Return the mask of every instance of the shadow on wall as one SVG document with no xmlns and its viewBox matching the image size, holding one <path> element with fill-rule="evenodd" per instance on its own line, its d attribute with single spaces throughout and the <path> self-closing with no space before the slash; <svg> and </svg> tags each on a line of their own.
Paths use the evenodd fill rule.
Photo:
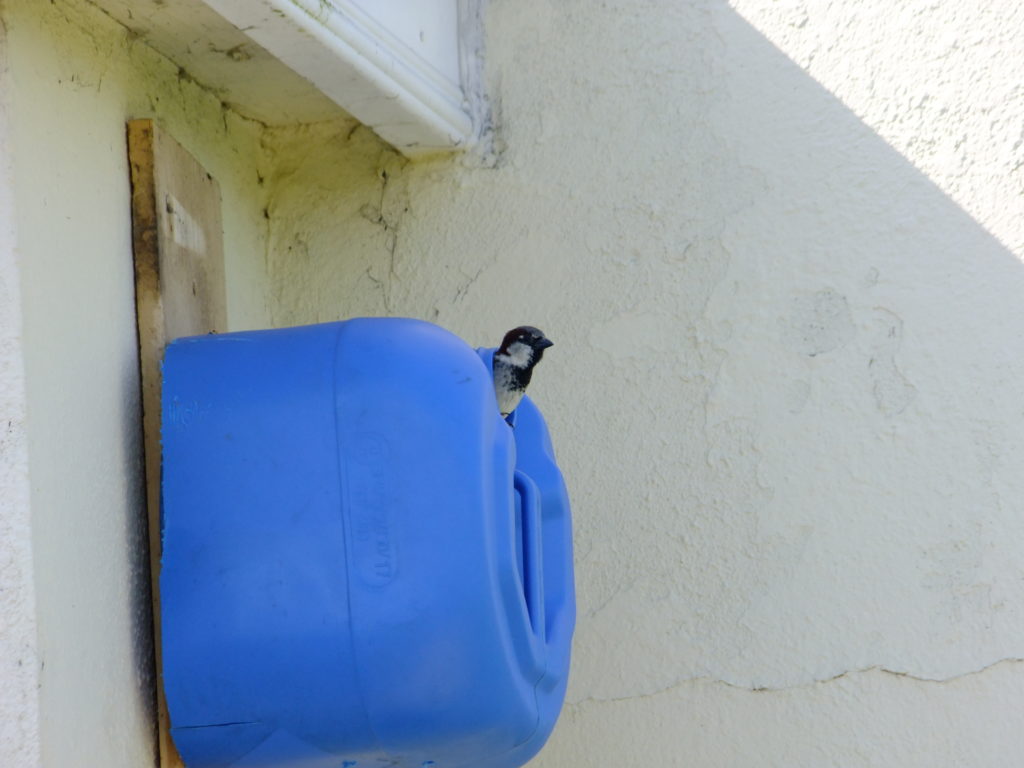
<svg viewBox="0 0 1024 768">
<path fill-rule="evenodd" d="M 624 716 L 636 697 L 664 692 L 686 697 L 688 679 L 707 678 L 741 688 L 787 689 L 874 666 L 933 680 L 952 678 L 1015 656 L 1024 627 L 1023 567 L 1004 542 L 1024 540 L 1024 412 L 1018 394 L 1024 375 L 1024 268 L 1014 256 L 898 152 L 721 0 L 663 3 L 530 0 L 489 5 L 489 72 L 501 105 L 504 153 L 494 169 L 468 168 L 456 160 L 404 165 L 358 130 L 346 142 L 316 143 L 295 136 L 271 205 L 270 267 L 280 324 L 390 313 L 433 320 L 479 343 L 524 320 L 541 326 L 558 345 L 531 387 L 549 419 L 574 501 L 580 606 L 568 720 L 539 762 L 554 765 L 634 764 L 627 753 L 652 725 L 575 726 L 595 706 Z M 730 764 L 757 765 L 769 739 L 738 737 L 728 710 L 692 724 L 676 712 L 664 743 L 701 750 L 718 727 L 737 753 Z M 857 744 L 906 749 L 879 736 L 888 723 L 869 695 L 834 720 Z M 936 116 L 948 136 L 962 131 L 980 96 Z M 906 80 L 906 93 L 933 90 L 905 74 L 898 44 L 885 49 L 891 78 Z M 920 754 L 958 755 L 952 732 L 932 740 Z M 977 163 L 1014 164 L 991 147 L 967 145 Z M 645 764 L 676 765 L 677 754 L 657 755 L 657 739 L 645 745 Z M 910 31 L 897 15 L 892 26 L 858 31 L 896 39 Z M 892 121 L 913 119 L 910 99 L 891 104 Z M 937 16 L 954 16 L 957 4 L 943 1 L 926 9 Z M 1020 197 L 988 201 L 976 194 L 978 206 L 1020 205 Z M 850 81 L 873 68 L 851 57 Z M 809 742 L 791 738 L 788 750 L 813 749 Z M 789 763 L 822 764 L 811 752 Z"/>
<path fill-rule="evenodd" d="M 297 323 L 359 315 L 397 314 L 433 320 L 480 344 L 523 321 L 542 327 L 557 344 L 530 388 L 548 417 L 573 499 L 580 611 L 567 713 L 537 765 L 681 765 L 805 765 L 1001 765 L 1011 736 L 993 690 L 1022 666 L 996 662 L 1017 657 L 1024 624 L 1021 562 L 1004 543 L 1024 540 L 1024 413 L 1018 392 L 1024 376 L 1024 272 L 1021 262 L 915 167 L 722 0 L 679 2 L 522 0 L 488 5 L 488 67 L 501 112 L 504 152 L 494 168 L 471 168 L 458 159 L 405 165 L 360 130 L 344 140 L 311 142 L 317 128 L 281 139 L 282 171 L 271 202 L 270 262 L 277 323 Z M 907 74 L 899 41 L 913 30 L 894 10 L 893 23 L 855 30 L 895 42 L 877 56 L 868 45 L 847 60 L 849 83 L 869 72 L 904 82 L 904 94 L 948 92 Z M 979 93 L 934 114 L 943 136 L 960 135 L 991 95 Z M 997 146 L 967 142 L 962 190 L 982 178 L 979 166 L 1014 167 Z M 920 24 L 963 24 L 951 0 L 923 9 Z M 942 59 L 943 77 L 961 75 L 976 64 L 966 47 Z M 980 208 L 1020 204 L 1020 197 L 987 191 L 969 197 Z M 917 120 L 917 98 L 891 102 L 891 121 Z M 918 684 L 913 678 L 948 680 L 994 667 L 955 686 Z M 816 67 L 829 57 L 827 36 L 820 39 Z M 906 675 L 853 674 L 874 666 Z M 967 710 L 971 723 L 942 719 Z M 752 696 L 750 688 L 787 693 Z"/>
<path fill-rule="evenodd" d="M 659 40 L 652 40 L 652 19 L 610 8 L 599 21 L 567 26 L 588 36 L 574 74 L 587 73 L 590 100 L 579 104 L 579 134 L 593 158 L 630 157 L 629 169 L 601 163 L 571 179 L 577 189 L 617 183 L 616 214 L 634 204 L 640 213 L 623 224 L 639 252 L 661 260 L 620 272 L 620 306 L 638 308 L 592 319 L 591 359 L 572 363 L 593 370 L 611 362 L 616 373 L 590 393 L 589 405 L 626 400 L 625 408 L 559 441 L 620 446 L 574 488 L 580 526 L 581 617 L 571 700 L 612 700 L 664 691 L 692 678 L 707 677 L 750 688 L 785 688 L 873 666 L 943 680 L 1017 656 L 1024 618 L 1021 563 L 1004 542 L 1023 540 L 1024 413 L 1018 391 L 1024 372 L 1024 270 L 1019 260 L 907 160 L 724 2 L 658 8 Z M 611 472 L 629 477 L 616 490 L 588 484 Z M 644 76 L 623 82 L 625 60 L 638 61 Z M 681 222 L 652 228 L 660 208 Z M 929 84 L 907 82 L 908 93 L 928 92 Z M 892 104 L 893 120 L 903 119 L 907 104 Z M 576 2 L 566 16 L 594 11 Z M 544 171 L 561 172 L 553 154 Z M 609 238 L 602 255 L 622 249 Z M 644 408 L 627 401 L 644 392 Z M 851 79 L 864 62 L 849 61 Z"/>
</svg>

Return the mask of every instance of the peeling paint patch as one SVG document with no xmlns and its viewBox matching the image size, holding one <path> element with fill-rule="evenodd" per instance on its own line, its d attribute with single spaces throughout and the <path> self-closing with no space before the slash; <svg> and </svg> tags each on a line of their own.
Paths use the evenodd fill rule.
<svg viewBox="0 0 1024 768">
<path fill-rule="evenodd" d="M 850 310 L 846 298 L 828 287 L 809 296 L 798 296 L 793 300 L 790 313 L 784 327 L 786 341 L 799 353 L 812 357 L 830 352 L 842 347 L 856 335 Z"/>
<path fill-rule="evenodd" d="M 898 369 L 895 362 L 895 356 L 902 344 L 903 330 L 903 322 L 900 317 L 886 309 L 876 307 L 872 321 L 872 353 L 868 365 L 870 375 L 873 383 L 872 390 L 878 410 L 886 416 L 894 416 L 904 412 L 916 396 L 917 390 Z"/>
</svg>

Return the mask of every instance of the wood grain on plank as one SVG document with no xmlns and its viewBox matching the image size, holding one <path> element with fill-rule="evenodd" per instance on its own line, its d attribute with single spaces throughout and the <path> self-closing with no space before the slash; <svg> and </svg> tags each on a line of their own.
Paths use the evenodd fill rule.
<svg viewBox="0 0 1024 768">
<path fill-rule="evenodd" d="M 165 345 L 176 337 L 226 331 L 226 304 L 220 190 L 216 180 L 183 148 L 151 120 L 131 120 L 127 126 L 132 195 L 131 199 L 137 318 L 142 391 L 147 510 L 151 566 L 160 768 L 182 768 L 183 764 L 170 738 L 170 723 L 164 694 L 161 660 L 159 577 L 161 546 L 159 522 L 160 494 L 161 363 Z"/>
</svg>

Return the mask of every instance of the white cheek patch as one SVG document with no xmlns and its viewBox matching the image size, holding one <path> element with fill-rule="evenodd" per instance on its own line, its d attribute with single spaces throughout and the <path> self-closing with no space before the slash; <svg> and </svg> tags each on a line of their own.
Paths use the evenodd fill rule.
<svg viewBox="0 0 1024 768">
<path fill-rule="evenodd" d="M 525 368 L 530 364 L 533 356 L 533 351 L 530 346 L 521 342 L 514 342 L 509 346 L 508 353 L 499 357 L 516 367 Z"/>
</svg>

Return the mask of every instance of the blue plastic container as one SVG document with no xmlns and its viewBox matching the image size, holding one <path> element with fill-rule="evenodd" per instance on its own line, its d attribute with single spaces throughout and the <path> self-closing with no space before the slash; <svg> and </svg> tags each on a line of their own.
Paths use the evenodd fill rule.
<svg viewBox="0 0 1024 768">
<path fill-rule="evenodd" d="M 163 549 L 161 596 L 164 683 L 175 743 L 188 767 L 417 768 L 514 768 L 527 762 L 546 742 L 564 698 L 575 613 L 569 503 L 543 418 L 527 397 L 517 410 L 513 430 L 497 412 L 490 372 L 490 351 L 475 352 L 457 337 L 431 324 L 407 319 L 359 319 L 325 325 L 179 339 L 167 347 L 163 373 Z"/>
</svg>

